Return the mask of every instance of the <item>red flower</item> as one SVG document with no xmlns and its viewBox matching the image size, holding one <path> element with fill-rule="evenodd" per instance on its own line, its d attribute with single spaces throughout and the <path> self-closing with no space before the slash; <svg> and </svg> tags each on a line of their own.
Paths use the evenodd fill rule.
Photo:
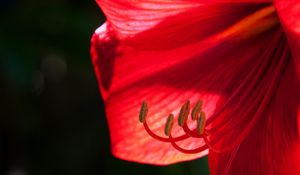
<svg viewBox="0 0 300 175">
<path fill-rule="evenodd" d="M 209 153 L 209 163 L 211 174 L 300 174 L 300 153 L 298 119 L 300 115 L 300 0 L 294 0 L 225 0 L 115 0 L 96 0 L 107 17 L 107 22 L 97 29 L 92 39 L 91 55 L 105 105 L 110 130 L 112 150 L 113 154 L 122 159 L 144 163 L 162 165 L 199 158 Z M 190 112 L 194 115 L 195 120 L 185 118 Z M 143 105 L 140 116 L 141 124 L 138 120 L 141 105 Z M 173 120 L 179 116 L 179 126 Z"/>
</svg>

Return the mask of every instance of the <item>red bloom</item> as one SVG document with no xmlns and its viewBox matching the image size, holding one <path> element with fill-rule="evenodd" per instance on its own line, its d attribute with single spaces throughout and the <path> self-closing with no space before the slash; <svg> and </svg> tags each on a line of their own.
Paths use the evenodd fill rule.
<svg viewBox="0 0 300 175">
<path fill-rule="evenodd" d="M 127 0 L 96 0 L 107 17 L 107 22 L 97 29 L 92 39 L 91 55 L 105 105 L 110 130 L 112 150 L 113 154 L 122 159 L 144 163 L 162 165 L 199 158 L 209 153 L 209 162 L 211 174 L 300 174 L 300 147 L 299 142 L 300 92 L 300 0 L 232 0 L 141 0 L 137 1 Z M 169 117 L 165 128 L 168 114 L 174 114 L 176 119 L 180 114 L 179 125 L 173 122 L 173 117 Z M 196 121 L 184 118 L 192 111 Z M 141 103 L 143 106 L 141 116 L 142 125 L 138 120 Z M 203 103 L 201 108 L 200 103 L 196 104 L 200 98 Z M 199 117 L 201 112 L 207 116 Z M 164 130 L 169 137 L 164 137 Z"/>
</svg>

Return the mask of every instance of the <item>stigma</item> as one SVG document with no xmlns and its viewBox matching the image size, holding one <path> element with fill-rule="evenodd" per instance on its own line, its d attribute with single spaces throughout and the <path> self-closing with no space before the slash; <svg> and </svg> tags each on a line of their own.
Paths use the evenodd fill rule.
<svg viewBox="0 0 300 175">
<path fill-rule="evenodd" d="M 166 142 L 172 145 L 174 148 L 183 153 L 189 154 L 193 154 L 201 152 L 207 149 L 218 152 L 220 151 L 214 148 L 213 148 L 207 137 L 210 136 L 209 135 L 206 129 L 206 114 L 202 108 L 203 104 L 203 100 L 198 100 L 195 104 L 191 111 L 191 105 L 190 101 L 186 101 L 182 106 L 179 113 L 178 118 L 178 126 L 181 127 L 185 134 L 179 136 L 173 137 L 172 132 L 174 125 L 174 114 L 169 114 L 166 120 L 164 131 L 165 136 L 160 136 L 154 133 L 147 124 L 148 104 L 146 101 L 143 101 L 140 110 L 139 116 L 139 120 L 143 125 L 146 132 L 152 137 L 162 142 Z M 205 144 L 199 147 L 192 149 L 186 149 L 179 146 L 176 142 L 182 141 L 189 138 L 195 138 L 203 140 Z M 194 129 L 190 129 L 189 125 L 187 124 L 189 119 L 189 115 L 191 116 L 190 120 L 193 122 L 196 122 L 196 126 Z"/>
</svg>

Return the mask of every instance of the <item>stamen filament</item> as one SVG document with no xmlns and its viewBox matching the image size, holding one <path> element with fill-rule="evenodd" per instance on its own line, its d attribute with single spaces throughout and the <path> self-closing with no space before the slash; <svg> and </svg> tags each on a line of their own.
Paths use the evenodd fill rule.
<svg viewBox="0 0 300 175">
<path fill-rule="evenodd" d="M 171 133 L 174 122 L 174 115 L 172 114 L 169 115 L 165 126 L 165 135 L 169 137 L 162 137 L 152 132 L 148 125 L 146 120 L 146 116 L 148 111 L 147 103 L 143 102 L 140 113 L 140 121 L 143 122 L 144 127 L 148 134 L 155 139 L 156 139 L 163 142 L 167 142 L 171 143 L 173 147 L 183 153 L 190 154 L 198 153 L 203 151 L 207 149 L 209 149 L 214 152 L 220 153 L 221 152 L 225 152 L 231 150 L 231 146 L 230 149 L 227 146 L 226 149 L 217 149 L 211 146 L 215 144 L 217 140 L 213 138 L 212 142 L 207 139 L 208 134 L 206 128 L 205 130 L 206 122 L 206 118 L 205 114 L 202 110 L 201 112 L 202 105 L 202 101 L 198 101 L 194 108 L 194 112 L 197 116 L 197 125 L 196 129 L 192 130 L 189 127 L 187 123 L 187 118 L 189 114 L 190 107 L 190 103 L 188 100 L 182 107 L 180 113 L 178 122 L 181 124 L 185 134 L 177 137 L 172 137 Z M 205 145 L 203 145 L 197 148 L 193 149 L 185 149 L 179 146 L 176 142 L 184 140 L 191 137 L 194 138 L 202 138 L 205 143 Z M 200 116 L 198 116 L 199 114 L 200 112 Z"/>
<path fill-rule="evenodd" d="M 219 150 L 214 148 L 209 142 L 206 136 L 204 136 L 203 139 L 206 144 L 210 150 L 216 153 L 226 152 L 226 150 Z"/>
<path fill-rule="evenodd" d="M 194 149 L 189 150 L 187 149 L 182 148 L 178 145 L 175 143 L 177 142 L 171 141 L 172 146 L 176 149 L 183 153 L 189 154 L 193 154 L 201 152 L 207 149 L 208 149 L 207 145 L 204 145 Z M 169 139 L 170 138 L 172 140 L 174 139 L 170 133 Z"/>
<path fill-rule="evenodd" d="M 163 142 L 173 142 L 171 141 L 175 142 L 184 140 L 190 137 L 190 136 L 186 134 L 176 137 L 172 138 L 172 140 L 169 138 L 167 138 L 159 136 L 152 132 L 148 125 L 146 121 L 143 124 L 145 129 L 149 135 L 155 139 L 156 139 Z"/>
<path fill-rule="evenodd" d="M 214 140 L 210 142 L 208 141 L 207 136 L 203 136 L 203 139 L 206 144 L 210 150 L 216 153 L 222 153 L 230 151 L 233 149 L 234 149 L 235 145 L 232 145 L 228 147 L 222 148 L 224 149 L 219 149 L 212 146 L 212 144 L 216 143 L 216 140 Z"/>
<path fill-rule="evenodd" d="M 182 127 L 185 133 L 189 135 L 191 137 L 197 138 L 201 138 L 203 136 L 201 135 L 200 135 L 194 131 L 192 129 L 191 131 L 187 124 L 183 124 L 185 125 Z"/>
</svg>

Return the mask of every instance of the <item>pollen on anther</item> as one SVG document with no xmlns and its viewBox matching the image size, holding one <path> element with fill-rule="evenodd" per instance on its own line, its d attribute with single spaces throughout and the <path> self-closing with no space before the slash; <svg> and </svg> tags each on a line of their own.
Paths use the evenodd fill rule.
<svg viewBox="0 0 300 175">
<path fill-rule="evenodd" d="M 174 122 L 174 115 L 172 114 L 170 114 L 167 119 L 166 125 L 165 126 L 165 130 L 164 131 L 166 136 L 170 136 Z"/>
<path fill-rule="evenodd" d="M 196 120 L 199 116 L 200 112 L 201 112 L 203 103 L 202 100 L 198 100 L 193 109 L 192 110 L 191 116 L 192 120 Z"/>
<path fill-rule="evenodd" d="M 203 134 L 205 128 L 206 122 L 206 116 L 204 112 L 202 111 L 201 110 L 200 116 L 197 121 L 197 125 L 196 130 L 199 135 Z"/>
<path fill-rule="evenodd" d="M 143 101 L 140 109 L 139 117 L 139 121 L 142 123 L 144 123 L 148 112 L 148 106 L 146 101 Z"/>
<path fill-rule="evenodd" d="M 186 122 L 189 114 L 190 108 L 190 101 L 186 101 L 184 105 L 182 107 L 179 114 L 178 121 L 178 125 L 180 126 L 184 126 L 184 125 Z"/>
</svg>

